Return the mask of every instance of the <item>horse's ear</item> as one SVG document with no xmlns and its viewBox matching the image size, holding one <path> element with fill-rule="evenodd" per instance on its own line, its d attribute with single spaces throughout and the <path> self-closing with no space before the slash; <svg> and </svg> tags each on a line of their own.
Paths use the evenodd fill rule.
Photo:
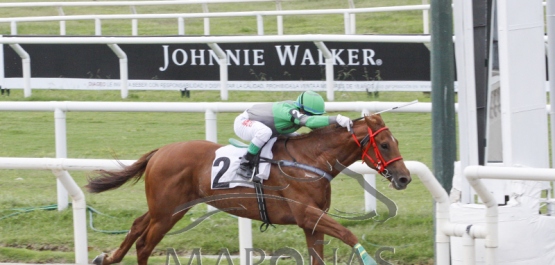
<svg viewBox="0 0 555 265">
<path fill-rule="evenodd" d="M 380 114 L 371 114 L 364 117 L 368 127 L 372 128 L 378 126 L 383 126 L 384 124 L 383 120 Z"/>
</svg>

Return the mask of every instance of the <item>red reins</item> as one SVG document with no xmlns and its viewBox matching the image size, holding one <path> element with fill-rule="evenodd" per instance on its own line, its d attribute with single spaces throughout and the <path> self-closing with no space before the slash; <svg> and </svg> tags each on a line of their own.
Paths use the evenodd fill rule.
<svg viewBox="0 0 555 265">
<path fill-rule="evenodd" d="M 386 171 L 386 167 L 390 164 L 403 158 L 400 156 L 387 161 L 385 161 L 378 148 L 375 138 L 376 135 L 385 130 L 388 130 L 388 127 L 383 127 L 376 131 L 377 132 L 373 132 L 369 126 L 368 128 L 368 135 L 370 144 L 367 145 L 362 154 L 362 161 L 364 164 L 364 159 L 366 156 L 374 166 L 379 173 L 383 175 L 383 172 Z M 373 147 L 375 156 L 377 157 L 375 161 L 368 153 L 370 147 Z M 355 135 L 353 130 L 352 136 L 356 143 L 362 148 L 364 143 L 359 142 Z"/>
</svg>

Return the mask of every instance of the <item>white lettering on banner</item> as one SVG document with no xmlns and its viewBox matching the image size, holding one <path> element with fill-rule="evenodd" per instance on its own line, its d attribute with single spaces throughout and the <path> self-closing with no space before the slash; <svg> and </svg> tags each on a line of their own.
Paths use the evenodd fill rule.
<svg viewBox="0 0 555 265">
<path fill-rule="evenodd" d="M 325 65 L 325 62 L 322 51 L 319 48 L 318 50 L 318 55 L 319 61 L 319 65 Z"/>
<path fill-rule="evenodd" d="M 306 65 L 306 61 L 308 60 L 309 61 L 309 65 L 315 65 L 315 62 L 313 58 L 311 52 L 310 54 L 310 50 L 306 49 L 304 53 L 303 58 L 301 62 L 301 65 Z"/>
<path fill-rule="evenodd" d="M 236 49 L 235 51 L 235 55 L 233 54 L 231 50 L 226 50 L 226 52 L 228 64 L 231 64 L 232 60 L 235 64 L 235 65 L 239 65 L 240 63 L 240 51 L 242 50 Z"/>
<path fill-rule="evenodd" d="M 213 50 L 209 50 L 209 65 L 214 65 L 213 60 L 216 60 L 218 63 L 219 66 L 219 59 L 216 54 Z"/>
<path fill-rule="evenodd" d="M 260 66 L 265 65 L 264 56 L 264 49 L 255 49 L 251 50 L 245 49 L 243 50 L 238 49 L 234 50 L 226 50 L 228 65 L 242 65 L 247 66 L 251 65 L 249 54 L 252 52 L 253 60 L 253 65 Z M 187 51 L 182 49 L 175 49 L 171 54 L 171 62 L 177 66 L 182 66 L 186 64 L 190 61 L 190 65 L 206 65 L 205 58 L 206 60 L 206 54 L 204 49 L 191 49 L 188 54 Z M 166 71 L 168 68 L 170 63 L 169 54 L 170 54 L 169 45 L 162 45 L 164 61 L 164 66 L 159 67 L 159 71 Z M 214 61 L 218 62 L 219 60 L 216 54 L 213 50 L 208 50 L 209 61 L 208 65 L 215 65 Z M 241 63 L 241 50 L 243 53 L 243 63 Z"/>
<path fill-rule="evenodd" d="M 294 54 L 292 54 L 291 47 L 291 45 L 285 45 L 282 53 L 281 46 L 282 45 L 275 45 L 278 56 L 281 65 L 285 65 L 288 57 L 289 61 L 290 66 L 291 65 L 295 65 L 296 58 L 299 46 L 300 45 L 295 45 L 295 49 Z"/>
<path fill-rule="evenodd" d="M 142 88 L 147 87 L 147 83 L 145 82 L 130 82 L 128 85 L 128 87 L 138 88 Z"/>
<path fill-rule="evenodd" d="M 172 59 L 173 63 L 179 66 L 183 65 L 187 62 L 188 58 L 187 53 L 182 49 L 176 49 L 172 54 Z M 178 62 L 177 59 L 177 55 L 179 51 L 181 53 L 183 58 L 181 62 Z"/>
<path fill-rule="evenodd" d="M 168 60 L 168 49 L 169 45 L 162 45 L 163 51 L 164 62 L 164 66 L 159 68 L 160 71 L 165 71 L 167 68 L 169 63 Z"/>
<path fill-rule="evenodd" d="M 249 61 L 248 50 L 243 50 L 244 52 L 244 64 L 242 65 L 248 66 L 250 65 Z"/>
<path fill-rule="evenodd" d="M 339 56 L 344 50 L 345 49 L 340 49 L 338 53 L 336 49 L 331 49 L 331 52 L 334 59 L 334 65 L 337 65 L 339 60 L 339 65 L 345 65 L 344 60 L 343 62 Z"/>
<path fill-rule="evenodd" d="M 91 87 L 104 87 L 106 86 L 106 82 L 100 81 L 97 81 L 93 82 L 88 82 L 88 86 Z"/>
<path fill-rule="evenodd" d="M 276 51 L 281 65 L 287 65 L 285 64 L 293 65 L 297 65 L 297 56 L 299 52 L 299 45 L 295 45 L 293 50 L 290 45 L 284 45 L 282 50 L 282 45 L 276 45 Z M 359 55 L 360 51 L 359 49 L 347 49 L 348 57 L 348 65 L 360 65 Z M 374 50 L 370 49 L 362 49 L 363 58 L 363 65 L 377 65 L 373 58 L 375 54 Z M 315 65 L 315 61 L 310 49 L 306 49 L 303 53 L 300 65 Z M 345 50 L 343 49 L 331 49 L 331 53 L 334 61 L 333 64 L 336 65 L 347 65 L 340 56 Z M 318 50 L 319 65 L 325 65 L 325 61 L 321 50 Z"/>
<path fill-rule="evenodd" d="M 431 85 L 430 81 L 336 81 L 334 87 L 334 91 L 338 92 L 351 91 L 373 92 L 374 91 L 406 91 L 427 92 L 431 91 Z M 33 78 L 33 89 L 58 89 L 81 90 L 117 90 L 121 89 L 121 81 L 117 80 L 95 79 L 57 78 Z M 228 81 L 228 90 L 259 91 L 302 91 L 307 90 L 326 91 L 326 83 L 323 81 Z M 127 85 L 130 90 L 157 90 L 178 91 L 185 88 L 189 90 L 221 90 L 221 84 L 219 81 L 183 80 L 177 80 L 173 81 L 165 80 L 128 80 Z M 23 83 L 23 78 L 4 78 L 4 84 L 8 87 L 21 88 Z M 457 91 L 457 83 L 455 83 L 455 91 Z"/>
<path fill-rule="evenodd" d="M 263 58 L 264 50 L 258 49 L 254 49 L 256 50 L 253 50 L 254 57 L 254 61 L 253 65 L 258 65 L 256 66 L 265 65 L 264 62 Z"/>
<path fill-rule="evenodd" d="M 374 50 L 370 49 L 363 49 L 363 54 L 364 60 L 363 65 L 369 65 L 369 63 L 372 65 L 376 65 L 376 64 L 373 58 L 375 54 Z"/>
<path fill-rule="evenodd" d="M 195 49 L 185 50 L 180 48 L 170 51 L 169 45 L 162 45 L 164 62 L 163 66 L 159 67 L 159 71 L 166 71 L 171 64 L 178 66 L 189 64 L 193 66 L 198 65 L 206 65 L 206 56 L 208 56 L 208 65 L 215 65 L 214 61 L 219 62 L 217 55 L 213 50 L 208 50 L 208 54 L 202 49 Z M 342 54 L 345 58 L 345 49 L 331 49 L 331 53 L 334 65 L 380 65 L 383 63 L 381 59 L 374 59 L 375 55 L 375 51 L 371 49 L 347 49 L 346 54 L 347 63 L 341 58 Z M 299 51 L 300 45 L 276 45 L 275 47 L 280 65 L 316 65 L 315 57 L 312 50 L 308 49 L 304 49 L 304 51 Z M 264 58 L 264 49 L 236 49 L 234 50 L 225 50 L 228 65 L 247 66 L 253 65 L 258 66 L 262 66 L 266 65 Z M 318 49 L 317 51 L 318 65 L 325 65 L 325 60 L 323 56 L 322 51 Z"/>
<path fill-rule="evenodd" d="M 204 49 L 199 50 L 199 54 L 197 56 L 196 51 L 196 49 L 191 49 L 191 65 L 197 65 L 196 58 L 200 59 L 200 64 L 198 65 L 205 65 L 204 60 Z"/>
<path fill-rule="evenodd" d="M 358 50 L 356 49 L 347 49 L 348 55 L 348 65 L 359 65 L 358 58 Z M 356 63 L 355 61 L 356 59 Z"/>
</svg>

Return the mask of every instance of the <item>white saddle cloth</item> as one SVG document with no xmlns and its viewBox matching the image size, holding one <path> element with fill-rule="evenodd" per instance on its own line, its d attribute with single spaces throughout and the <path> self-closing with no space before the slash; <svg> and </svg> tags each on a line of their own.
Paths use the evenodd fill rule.
<svg viewBox="0 0 555 265">
<path fill-rule="evenodd" d="M 253 188 L 254 186 L 252 182 L 248 182 L 236 174 L 236 172 L 239 167 L 241 157 L 247 152 L 247 148 L 239 148 L 232 145 L 226 145 L 216 150 L 215 154 L 215 158 L 212 164 L 211 179 L 211 189 L 222 189 L 233 188 L 238 186 L 249 187 Z M 263 181 L 268 179 L 270 171 L 270 163 L 259 163 L 259 172 L 256 176 Z M 272 159 L 273 155 L 271 149 L 277 138 L 274 137 L 270 139 L 261 151 L 261 157 Z"/>
</svg>

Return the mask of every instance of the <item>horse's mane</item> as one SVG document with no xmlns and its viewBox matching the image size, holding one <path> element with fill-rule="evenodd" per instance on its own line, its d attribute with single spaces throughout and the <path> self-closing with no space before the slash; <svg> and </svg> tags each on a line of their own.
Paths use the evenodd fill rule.
<svg viewBox="0 0 555 265">
<path fill-rule="evenodd" d="M 325 126 L 320 128 L 314 129 L 307 133 L 302 133 L 298 135 L 292 136 L 287 136 L 283 135 L 278 137 L 278 139 L 284 139 L 288 138 L 291 140 L 298 139 L 302 139 L 310 137 L 320 137 L 324 135 L 328 135 L 337 131 L 346 131 L 346 129 L 336 124 L 330 124 L 332 125 Z M 353 127 L 359 126 L 362 124 L 366 125 L 364 119 L 359 119 L 361 120 L 358 120 L 353 123 Z"/>
</svg>

